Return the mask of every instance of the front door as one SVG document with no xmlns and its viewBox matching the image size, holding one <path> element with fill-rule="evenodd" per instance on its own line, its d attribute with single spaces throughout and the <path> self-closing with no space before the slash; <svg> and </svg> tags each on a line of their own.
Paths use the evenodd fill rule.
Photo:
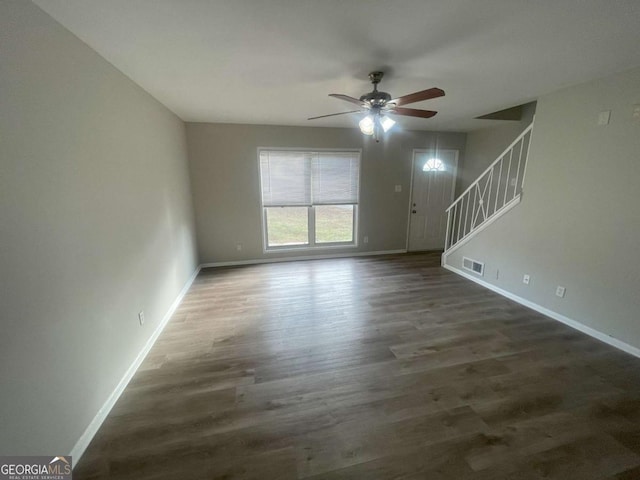
<svg viewBox="0 0 640 480">
<path fill-rule="evenodd" d="M 408 251 L 437 250 L 444 249 L 447 217 L 446 210 L 453 201 L 457 170 L 458 150 L 414 150 L 411 204 L 408 240 Z"/>
</svg>

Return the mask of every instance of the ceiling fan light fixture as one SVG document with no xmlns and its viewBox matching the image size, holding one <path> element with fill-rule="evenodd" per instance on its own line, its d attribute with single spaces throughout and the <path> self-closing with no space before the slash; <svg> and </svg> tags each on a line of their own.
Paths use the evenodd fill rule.
<svg viewBox="0 0 640 480">
<path fill-rule="evenodd" d="M 405 105 L 444 96 L 445 92 L 438 88 L 432 88 L 394 98 L 387 92 L 378 91 L 377 86 L 385 73 L 377 71 L 370 73 L 369 77 L 373 85 L 373 91 L 362 95 L 359 99 L 348 95 L 332 93 L 329 96 L 358 105 L 361 109 L 324 115 L 308 118 L 311 120 L 348 114 L 366 112 L 366 116 L 359 121 L 359 127 L 362 133 L 373 137 L 377 143 L 381 134 L 389 131 L 397 123 L 385 114 L 424 118 L 430 118 L 437 114 L 437 111 L 400 107 Z"/>
<path fill-rule="evenodd" d="M 373 135 L 374 133 L 374 129 L 375 125 L 373 117 L 370 115 L 366 115 L 359 123 L 359 127 L 362 133 L 366 135 Z"/>
<path fill-rule="evenodd" d="M 380 119 L 380 124 L 382 127 L 384 132 L 386 132 L 394 126 L 396 122 L 394 120 L 387 116 L 382 116 Z"/>
</svg>

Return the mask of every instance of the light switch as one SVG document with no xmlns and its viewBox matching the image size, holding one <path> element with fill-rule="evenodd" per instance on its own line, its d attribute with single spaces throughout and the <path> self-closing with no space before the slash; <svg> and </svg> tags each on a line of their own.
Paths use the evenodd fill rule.
<svg viewBox="0 0 640 480">
<path fill-rule="evenodd" d="M 606 110 L 608 111 L 601 111 L 598 116 L 598 125 L 608 125 L 610 120 L 611 110 Z"/>
<path fill-rule="evenodd" d="M 640 104 L 637 104 L 633 105 L 633 113 L 632 115 L 634 120 L 636 121 L 640 121 Z"/>
<path fill-rule="evenodd" d="M 402 186 L 400 185 L 395 185 L 395 192 L 398 193 L 402 191 Z"/>
</svg>

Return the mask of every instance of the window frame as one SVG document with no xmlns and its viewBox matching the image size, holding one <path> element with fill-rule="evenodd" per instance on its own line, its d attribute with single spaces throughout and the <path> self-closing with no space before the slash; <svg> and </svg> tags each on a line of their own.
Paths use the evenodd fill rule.
<svg viewBox="0 0 640 480">
<path fill-rule="evenodd" d="M 287 251 L 315 251 L 325 249 L 350 248 L 358 248 L 360 192 L 362 169 L 362 149 L 358 148 L 306 148 L 284 147 L 257 147 L 257 153 L 259 196 L 259 203 L 261 219 L 263 254 Z M 292 208 L 285 206 L 281 207 L 265 206 L 263 201 L 262 180 L 262 174 L 260 162 L 261 152 L 270 151 L 314 153 L 322 153 L 329 152 L 357 154 L 358 158 L 358 176 L 357 180 L 358 192 L 356 203 L 328 204 L 313 205 L 313 198 L 310 205 L 300 205 L 296 207 L 307 207 L 308 237 L 309 242 L 305 244 L 295 245 L 269 246 L 268 237 L 267 208 Z M 316 242 L 316 235 L 315 206 L 331 206 L 333 205 L 353 205 L 352 227 L 353 235 L 352 241 L 346 242 Z"/>
</svg>

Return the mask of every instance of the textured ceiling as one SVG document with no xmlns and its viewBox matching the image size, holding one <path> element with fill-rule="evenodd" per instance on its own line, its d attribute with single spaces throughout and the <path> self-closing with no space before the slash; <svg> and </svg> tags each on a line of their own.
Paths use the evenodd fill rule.
<svg viewBox="0 0 640 480">
<path fill-rule="evenodd" d="M 397 96 L 436 86 L 446 90 L 446 97 L 411 105 L 441 112 L 432 119 L 398 118 L 403 128 L 431 130 L 469 130 L 492 124 L 492 120 L 473 120 L 478 116 L 530 101 L 554 90 L 640 65 L 640 0 L 227 0 L 34 0 L 42 8 L 185 121 L 345 127 L 357 124 L 356 116 L 345 116 L 307 122 L 307 117 L 351 110 L 350 104 L 326 96 L 330 93 L 342 93 L 357 97 L 371 90 L 367 73 L 380 68 L 387 73 L 379 89 Z"/>
</svg>

